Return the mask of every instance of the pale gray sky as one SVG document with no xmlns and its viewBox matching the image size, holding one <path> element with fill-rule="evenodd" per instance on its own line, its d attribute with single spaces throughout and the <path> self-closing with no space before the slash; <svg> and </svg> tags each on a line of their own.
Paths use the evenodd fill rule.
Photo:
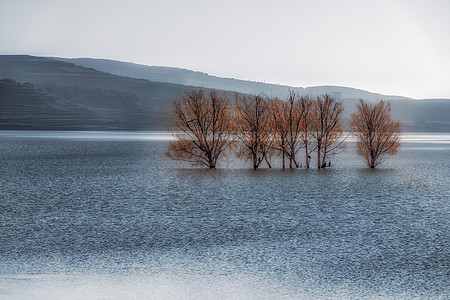
<svg viewBox="0 0 450 300">
<path fill-rule="evenodd" d="M 0 54 L 24 54 L 48 56 L 105 58 L 151 65 L 173 66 L 206 72 L 212 75 L 298 86 L 333 85 L 348 86 L 386 94 L 401 95 L 416 98 L 450 98 L 450 0 L 397 0 L 367 1 L 363 0 L 265 1 L 164 0 L 160 1 L 110 0 L 0 0 Z"/>
</svg>

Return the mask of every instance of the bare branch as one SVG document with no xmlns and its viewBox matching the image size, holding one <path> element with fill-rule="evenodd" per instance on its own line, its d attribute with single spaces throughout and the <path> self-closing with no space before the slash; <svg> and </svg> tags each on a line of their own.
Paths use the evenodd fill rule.
<svg viewBox="0 0 450 300">
<path fill-rule="evenodd" d="M 183 134 L 176 135 L 178 141 L 170 143 L 168 152 L 166 154 L 173 159 L 187 161 L 197 165 L 204 165 L 214 169 L 218 159 L 222 153 L 233 145 L 232 137 L 234 130 L 229 107 L 229 101 L 224 97 L 220 96 L 215 92 L 210 92 L 207 97 L 201 89 L 197 91 L 187 91 L 184 95 L 181 102 L 175 103 L 175 111 L 176 117 L 173 122 L 180 130 Z"/>
<path fill-rule="evenodd" d="M 382 101 L 375 105 L 367 103 L 361 99 L 359 104 L 357 106 L 357 112 L 352 114 L 351 127 L 352 125 L 352 134 L 358 138 L 357 146 L 358 154 L 363 156 L 369 168 L 375 168 L 382 160 L 384 155 L 388 154 L 392 155 L 396 153 L 400 144 L 399 143 L 400 123 L 392 120 L 390 113 L 391 109 L 390 104 Z"/>
</svg>

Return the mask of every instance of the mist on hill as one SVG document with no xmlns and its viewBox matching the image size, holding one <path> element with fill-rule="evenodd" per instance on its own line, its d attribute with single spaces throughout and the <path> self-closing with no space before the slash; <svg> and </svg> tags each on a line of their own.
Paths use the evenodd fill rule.
<svg viewBox="0 0 450 300">
<path fill-rule="evenodd" d="M 195 89 L 216 90 L 226 95 L 233 101 L 235 93 L 259 94 L 286 99 L 289 91 L 315 96 L 327 93 L 342 101 L 344 106 L 344 117 L 348 120 L 355 109 L 360 98 L 369 101 L 385 100 L 391 102 L 393 118 L 401 121 L 403 131 L 427 131 L 450 132 L 450 100 L 434 99 L 418 101 L 399 96 L 388 96 L 348 87 L 324 86 L 301 88 L 211 76 L 205 73 L 175 68 L 153 67 L 108 60 L 90 59 L 73 59 L 51 58 L 18 55 L 16 56 L 0 56 L 0 129 L 85 130 L 165 130 L 171 126 L 173 102 L 179 99 L 185 91 Z"/>
</svg>

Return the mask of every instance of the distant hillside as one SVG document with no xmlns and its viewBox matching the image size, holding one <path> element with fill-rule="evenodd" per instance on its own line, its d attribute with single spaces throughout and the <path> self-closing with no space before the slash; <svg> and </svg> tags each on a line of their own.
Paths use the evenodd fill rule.
<svg viewBox="0 0 450 300">
<path fill-rule="evenodd" d="M 20 83 L 10 79 L 2 79 L 0 83 L 0 129 L 47 130 L 122 130 L 167 129 L 169 114 L 153 113 L 142 105 L 135 94 L 103 89 L 66 86 L 37 87 L 30 83 Z"/>
<path fill-rule="evenodd" d="M 336 86 L 294 87 L 233 79 L 211 76 L 205 73 L 176 68 L 149 66 L 103 59 L 81 58 L 70 59 L 62 58 L 54 58 L 56 59 L 70 62 L 87 67 L 118 75 L 146 79 L 158 82 L 166 82 L 182 84 L 254 94 L 263 94 L 271 96 L 277 96 L 283 99 L 288 96 L 290 89 L 302 94 L 313 95 L 329 94 L 344 102 L 344 116 L 349 119 L 360 99 L 373 102 L 383 100 L 391 102 L 393 118 L 401 121 L 404 130 L 413 131 L 443 131 L 450 132 L 450 100 L 443 99 L 439 100 L 426 100 L 416 101 L 407 97 L 379 94 L 353 88 Z"/>
<path fill-rule="evenodd" d="M 233 79 L 226 79 L 210 76 L 204 73 L 172 68 L 150 67 L 112 61 L 88 59 L 72 60 L 78 64 L 49 58 L 26 56 L 0 56 L 0 129 L 88 130 L 164 130 L 171 125 L 172 111 L 172 102 L 179 99 L 185 91 L 202 87 L 219 89 L 232 99 L 236 91 L 257 94 L 263 93 L 283 98 L 282 93 L 288 93 L 292 89 L 302 93 L 314 95 L 328 93 L 342 101 L 344 105 L 344 117 L 348 120 L 354 111 L 359 98 L 367 100 L 389 100 L 392 105 L 392 117 L 401 121 L 403 130 L 410 131 L 431 131 L 450 132 L 450 100 L 425 100 L 417 101 L 395 96 L 386 96 L 352 88 L 329 86 L 296 89 L 285 86 L 270 85 Z M 190 85 L 175 84 L 174 81 L 182 82 Z M 98 64 L 87 66 L 86 62 Z M 155 81 L 140 78 L 145 76 Z M 79 62 L 84 62 L 85 66 L 81 66 Z M 113 73 L 121 73 L 122 76 Z"/>
<path fill-rule="evenodd" d="M 122 129 L 135 130 L 166 129 L 170 124 L 172 102 L 178 99 L 180 94 L 193 87 L 118 76 L 60 61 L 47 58 L 27 56 L 0 56 L 0 79 L 8 79 L 2 81 L 0 87 L 0 129 L 35 128 L 61 129 L 65 128 L 82 129 Z"/>
<path fill-rule="evenodd" d="M 425 100 L 421 100 L 411 101 L 403 100 L 391 102 L 392 108 L 392 117 L 401 122 L 403 131 L 424 132 L 450 132 L 450 99 L 429 99 Z"/>
<path fill-rule="evenodd" d="M 73 63 L 84 67 L 91 68 L 112 74 L 129 77 L 145 79 L 157 82 L 165 82 L 207 88 L 232 91 L 249 94 L 264 94 L 270 96 L 278 96 L 283 98 L 289 94 L 290 87 L 282 85 L 271 84 L 267 84 L 259 82 L 247 81 L 229 78 L 222 78 L 208 75 L 206 73 L 171 67 L 149 66 L 110 60 L 103 59 L 81 58 L 70 59 L 54 57 L 54 59 Z M 303 91 L 303 88 L 295 88 L 296 91 Z"/>
<path fill-rule="evenodd" d="M 54 59 L 63 61 L 117 75 L 145 79 L 157 82 L 165 82 L 193 86 L 224 90 L 235 91 L 242 93 L 253 94 L 264 94 L 268 96 L 275 96 L 283 98 L 289 97 L 289 90 L 293 90 L 301 94 L 305 94 L 318 95 L 327 93 L 333 95 L 342 100 L 357 100 L 362 98 L 368 101 L 389 100 L 396 100 L 405 99 L 405 97 L 384 95 L 353 88 L 335 86 L 299 87 L 292 87 L 284 85 L 269 84 L 260 82 L 247 81 L 230 78 L 223 78 L 209 75 L 205 73 L 183 69 L 170 67 L 150 66 L 104 59 L 80 58 L 74 58 L 72 59 L 55 57 Z"/>
<path fill-rule="evenodd" d="M 40 87 L 43 86 L 65 86 L 108 89 L 118 91 L 130 92 L 137 95 L 142 104 L 156 111 L 167 111 L 170 106 L 172 101 L 177 99 L 179 94 L 186 90 L 193 88 L 181 85 L 159 82 L 151 82 L 147 80 L 126 77 L 114 75 L 89 68 L 81 67 L 73 64 L 47 58 L 28 56 L 0 56 L 0 79 L 5 78 L 9 78 L 19 82 L 28 82 Z"/>
</svg>

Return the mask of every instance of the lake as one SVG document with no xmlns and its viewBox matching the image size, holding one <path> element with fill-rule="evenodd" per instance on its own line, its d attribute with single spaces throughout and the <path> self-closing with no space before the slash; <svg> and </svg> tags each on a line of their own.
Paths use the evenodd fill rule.
<svg viewBox="0 0 450 300">
<path fill-rule="evenodd" d="M 450 134 L 404 134 L 398 154 L 388 158 L 375 170 L 367 169 L 362 159 L 357 156 L 354 141 L 347 142 L 347 150 L 334 158 L 332 168 L 323 170 L 311 169 L 281 170 L 279 161 L 273 159 L 274 169 L 251 170 L 251 163 L 239 160 L 230 155 L 221 161 L 217 170 L 207 170 L 171 160 L 164 155 L 171 136 L 160 132 L 54 132 L 0 131 L 0 299 L 448 299 L 450 290 Z"/>
</svg>

